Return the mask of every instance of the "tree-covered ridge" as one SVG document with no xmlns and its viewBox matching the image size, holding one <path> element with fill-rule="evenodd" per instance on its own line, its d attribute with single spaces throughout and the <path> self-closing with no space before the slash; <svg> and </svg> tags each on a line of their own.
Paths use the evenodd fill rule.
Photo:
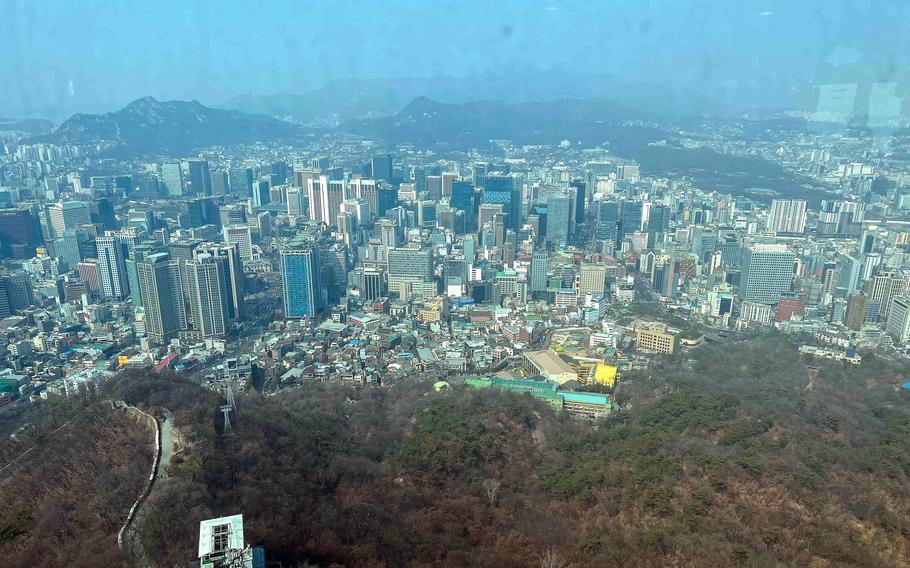
<svg viewBox="0 0 910 568">
<path fill-rule="evenodd" d="M 232 435 L 222 434 L 219 397 L 178 377 L 125 376 L 111 389 L 131 403 L 170 408 L 181 428 L 184 445 L 162 490 L 149 501 L 140 536 L 155 566 L 173 565 L 192 557 L 200 519 L 243 512 L 248 541 L 266 547 L 269 557 L 289 566 L 855 566 L 907 566 L 910 491 L 910 395 L 899 388 L 907 366 L 869 356 L 859 368 L 805 359 L 785 339 L 773 336 L 699 347 L 678 357 L 655 361 L 648 371 L 629 375 L 616 394 L 621 410 L 600 424 L 574 420 L 525 395 L 457 387 L 437 393 L 425 383 L 362 389 L 314 384 L 275 396 L 240 396 Z"/>
</svg>

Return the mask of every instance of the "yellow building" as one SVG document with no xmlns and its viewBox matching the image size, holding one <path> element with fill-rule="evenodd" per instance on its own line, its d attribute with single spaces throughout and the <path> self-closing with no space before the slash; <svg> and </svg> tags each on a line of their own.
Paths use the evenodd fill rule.
<svg viewBox="0 0 910 568">
<path fill-rule="evenodd" d="M 593 381 L 594 384 L 603 385 L 611 388 L 614 386 L 617 374 L 617 367 L 603 363 L 598 364 L 594 372 Z"/>
<path fill-rule="evenodd" d="M 676 346 L 676 336 L 663 329 L 652 327 L 638 327 L 636 330 L 636 343 L 637 349 L 667 354 L 674 354 Z"/>
</svg>

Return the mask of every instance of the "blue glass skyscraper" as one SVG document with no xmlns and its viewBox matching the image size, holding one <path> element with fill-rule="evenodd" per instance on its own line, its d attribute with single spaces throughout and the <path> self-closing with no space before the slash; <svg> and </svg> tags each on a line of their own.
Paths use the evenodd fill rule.
<svg viewBox="0 0 910 568">
<path fill-rule="evenodd" d="M 283 298 L 285 318 L 293 318 L 314 317 L 324 310 L 327 304 L 326 289 L 323 282 L 318 249 L 314 246 L 295 238 L 281 252 L 281 269 L 283 289 Z"/>
<path fill-rule="evenodd" d="M 450 203 L 451 207 L 464 212 L 464 224 L 465 232 L 472 232 L 476 230 L 476 226 L 474 206 L 474 187 L 470 182 L 460 181 L 454 181 L 452 184 L 452 191 L 450 199 Z"/>
<path fill-rule="evenodd" d="M 521 226 L 522 191 L 521 176 L 498 173 L 486 176 L 482 204 L 502 204 L 507 217 L 506 222 L 506 228 L 517 231 Z"/>
</svg>

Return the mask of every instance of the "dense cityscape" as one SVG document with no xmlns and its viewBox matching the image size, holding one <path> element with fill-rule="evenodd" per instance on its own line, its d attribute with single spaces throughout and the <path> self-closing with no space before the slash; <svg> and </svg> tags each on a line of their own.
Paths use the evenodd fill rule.
<svg viewBox="0 0 910 568">
<path fill-rule="evenodd" d="M 0 395 L 0 566 L 172 568 L 651 568 L 910 567 L 910 80 L 905 43 L 910 8 L 892 0 L 812 3 L 546 2 L 283 2 L 35 3 L 0 1 Z"/>
<path fill-rule="evenodd" d="M 759 186 L 734 196 L 701 185 L 689 177 L 647 175 L 635 161 L 612 156 L 609 147 L 516 146 L 502 139 L 491 152 L 470 151 L 445 159 L 406 144 L 389 148 L 374 140 L 329 134 L 304 147 L 267 143 L 202 149 L 198 154 L 151 161 L 105 159 L 97 147 L 8 142 L 4 147 L 1 225 L 4 261 L 0 299 L 6 367 L 3 380 L 5 400 L 65 395 L 126 367 L 173 368 L 221 389 L 226 380 L 268 391 L 328 380 L 383 386 L 429 374 L 441 380 L 499 376 L 504 388 L 535 389 L 529 380 L 544 378 L 577 397 L 584 387 L 605 387 L 565 410 L 592 418 L 611 412 L 610 390 L 626 370 L 646 368 L 650 353 L 670 354 L 741 331 L 773 328 L 805 338 L 805 352 L 859 364 L 861 348 L 902 355 L 910 338 L 909 268 L 905 265 L 909 174 L 888 143 L 872 147 L 848 136 L 779 131 L 748 151 L 825 188 L 825 200 L 791 199 Z M 733 148 L 737 138 L 711 131 L 711 146 Z"/>
</svg>

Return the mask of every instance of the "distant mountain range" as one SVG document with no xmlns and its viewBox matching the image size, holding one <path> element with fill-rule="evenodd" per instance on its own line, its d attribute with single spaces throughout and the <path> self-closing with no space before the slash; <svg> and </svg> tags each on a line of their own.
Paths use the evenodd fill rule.
<svg viewBox="0 0 910 568">
<path fill-rule="evenodd" d="M 29 142 L 42 142 L 80 144 L 113 143 L 113 152 L 138 154 L 156 152 L 184 153 L 196 148 L 205 146 L 247 143 L 293 137 L 302 131 L 299 126 L 267 116 L 207 107 L 196 101 L 158 101 L 150 96 L 131 102 L 119 111 L 102 114 L 75 114 L 50 134 L 31 138 Z"/>
<path fill-rule="evenodd" d="M 449 77 L 386 79 L 348 79 L 329 81 L 319 88 L 300 94 L 242 95 L 227 101 L 221 108 L 292 118 L 301 122 L 322 125 L 335 125 L 349 120 L 395 113 L 416 98 L 423 97 L 446 103 L 465 103 L 482 100 L 495 100 L 518 103 L 547 101 L 564 98 L 607 99 L 624 106 L 652 114 L 675 117 L 709 114 L 716 116 L 725 116 L 741 111 L 728 102 L 712 100 L 700 94 L 673 89 L 663 85 L 626 81 L 604 75 L 535 70 L 530 71 L 492 72 L 465 77 Z"/>
<path fill-rule="evenodd" d="M 41 119 L 20 119 L 4 118 L 0 117 L 0 132 L 20 132 L 28 134 L 45 134 L 51 132 L 54 124 L 47 120 Z"/>
<path fill-rule="evenodd" d="M 341 130 L 381 139 L 391 144 L 410 143 L 420 147 L 439 147 L 453 149 L 483 148 L 493 139 L 508 139 L 517 144 L 556 144 L 566 140 L 573 144 L 597 145 L 605 142 L 627 149 L 631 147 L 639 148 L 661 138 L 662 132 L 655 128 L 630 124 L 629 121 L 648 119 L 648 114 L 603 99 L 565 99 L 546 102 L 529 102 L 511 103 L 492 101 L 450 104 L 419 97 L 393 116 L 352 121 L 341 126 Z"/>
</svg>

